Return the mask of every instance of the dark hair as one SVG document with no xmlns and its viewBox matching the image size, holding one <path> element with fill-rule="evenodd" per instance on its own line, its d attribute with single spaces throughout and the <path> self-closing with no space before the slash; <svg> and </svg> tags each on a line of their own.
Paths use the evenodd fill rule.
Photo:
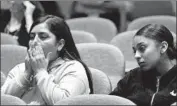
<svg viewBox="0 0 177 106">
<path fill-rule="evenodd" d="M 57 40 L 60 41 L 58 40 L 63 39 L 65 40 L 65 44 L 64 46 L 58 55 L 59 57 L 63 58 L 65 57 L 71 60 L 76 60 L 80 62 L 84 67 L 86 71 L 87 76 L 89 81 L 89 84 L 91 92 L 89 93 L 93 93 L 93 89 L 92 78 L 91 73 L 89 69 L 84 62 L 83 63 L 80 57 L 79 53 L 76 47 L 73 39 L 69 28 L 65 21 L 61 18 L 53 15 L 47 15 L 39 18 L 33 23 L 29 32 L 29 34 L 34 27 L 35 26 L 41 23 L 46 22 L 47 25 L 50 31 L 55 35 Z"/>
<path fill-rule="evenodd" d="M 143 27 L 139 30 L 136 32 L 135 36 L 144 36 L 151 39 L 155 40 L 159 42 L 166 41 L 168 44 L 167 54 L 170 59 L 176 59 L 176 55 L 177 55 L 175 48 L 176 49 L 174 45 L 175 45 L 173 39 L 174 39 L 172 34 L 165 26 L 156 24 L 149 24 Z"/>
</svg>

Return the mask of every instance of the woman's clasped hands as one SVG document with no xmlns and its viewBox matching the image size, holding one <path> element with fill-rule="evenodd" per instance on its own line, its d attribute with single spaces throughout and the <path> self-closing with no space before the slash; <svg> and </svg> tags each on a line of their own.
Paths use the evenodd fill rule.
<svg viewBox="0 0 177 106">
<path fill-rule="evenodd" d="M 48 53 L 46 57 L 45 56 L 44 52 L 41 45 L 39 43 L 35 43 L 31 45 L 30 46 L 30 47 L 28 51 L 26 52 L 28 52 L 29 62 L 28 60 L 29 65 L 29 67 L 27 63 L 26 68 L 29 69 L 31 68 L 32 72 L 33 70 L 33 72 L 35 76 L 38 72 L 43 71 L 47 71 L 48 64 L 49 62 L 50 54 L 51 52 Z"/>
</svg>

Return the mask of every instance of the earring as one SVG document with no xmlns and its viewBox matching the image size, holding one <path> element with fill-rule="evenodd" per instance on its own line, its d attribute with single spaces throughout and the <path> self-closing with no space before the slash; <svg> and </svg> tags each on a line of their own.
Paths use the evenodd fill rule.
<svg viewBox="0 0 177 106">
<path fill-rule="evenodd" d="M 164 47 L 163 45 L 160 49 L 160 53 L 163 54 L 165 50 L 164 51 Z"/>
</svg>

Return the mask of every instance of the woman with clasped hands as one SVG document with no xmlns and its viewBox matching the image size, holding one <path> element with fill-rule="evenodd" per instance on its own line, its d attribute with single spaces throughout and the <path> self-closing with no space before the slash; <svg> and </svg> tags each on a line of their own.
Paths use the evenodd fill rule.
<svg viewBox="0 0 177 106">
<path fill-rule="evenodd" d="M 64 20 L 58 17 L 52 15 L 48 15 L 38 19 L 38 20 L 34 22 L 29 32 L 30 39 L 29 44 L 28 54 L 26 58 L 25 63 L 20 64 L 16 66 L 10 71 L 4 84 L 1 89 L 2 93 L 11 95 L 16 96 L 22 99 L 28 104 L 52 105 L 58 101 L 65 98 L 78 95 L 87 94 L 93 93 L 92 82 L 90 72 L 88 68 L 80 59 L 80 57 L 75 45 L 68 26 L 67 25 Z"/>
</svg>

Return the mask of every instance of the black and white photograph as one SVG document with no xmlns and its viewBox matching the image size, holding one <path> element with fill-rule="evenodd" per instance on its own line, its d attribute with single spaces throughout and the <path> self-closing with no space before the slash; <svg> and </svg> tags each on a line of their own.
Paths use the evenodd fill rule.
<svg viewBox="0 0 177 106">
<path fill-rule="evenodd" d="M 48 105 L 52 106 L 63 105 L 90 105 L 145 106 L 177 106 L 177 67 L 176 62 L 177 58 L 176 25 L 176 8 L 177 0 L 90 0 L 32 0 L 28 1 L 22 0 L 0 0 L 0 32 L 1 48 L 0 52 L 1 64 L 1 105 Z"/>
</svg>

